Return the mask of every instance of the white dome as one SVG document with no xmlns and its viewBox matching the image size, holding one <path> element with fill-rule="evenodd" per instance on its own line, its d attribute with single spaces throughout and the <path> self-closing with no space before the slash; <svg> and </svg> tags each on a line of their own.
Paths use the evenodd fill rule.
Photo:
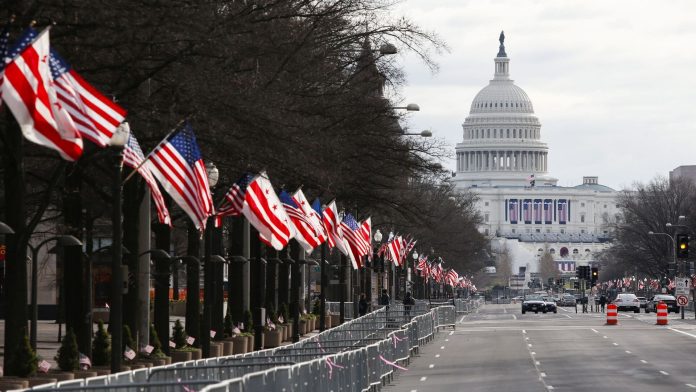
<svg viewBox="0 0 696 392">
<path fill-rule="evenodd" d="M 470 114 L 485 113 L 526 113 L 533 114 L 534 112 L 532 103 L 524 90 L 514 84 L 512 80 L 492 80 L 489 85 L 483 88 L 475 97 L 471 104 Z"/>
</svg>

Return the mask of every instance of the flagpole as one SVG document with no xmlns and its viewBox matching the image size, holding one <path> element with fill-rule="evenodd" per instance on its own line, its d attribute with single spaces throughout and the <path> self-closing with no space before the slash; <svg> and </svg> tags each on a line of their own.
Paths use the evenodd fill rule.
<svg viewBox="0 0 696 392">
<path fill-rule="evenodd" d="M 188 120 L 188 117 L 180 121 L 165 137 L 156 147 L 151 150 L 148 154 L 142 161 L 122 182 L 122 186 L 132 177 L 136 174 L 141 167 L 149 160 L 153 152 L 161 145 L 169 139 L 175 132 L 179 131 L 182 124 Z"/>
</svg>

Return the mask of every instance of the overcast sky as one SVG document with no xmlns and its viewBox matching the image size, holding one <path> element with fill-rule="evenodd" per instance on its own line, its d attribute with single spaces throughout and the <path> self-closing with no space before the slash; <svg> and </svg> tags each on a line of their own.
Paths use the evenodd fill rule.
<svg viewBox="0 0 696 392">
<path fill-rule="evenodd" d="M 420 105 L 422 111 L 409 115 L 408 126 L 413 130 L 431 128 L 436 136 L 444 138 L 452 147 L 462 140 L 462 124 L 469 112 L 471 101 L 493 76 L 499 33 L 504 29 L 506 51 L 510 60 L 511 79 L 526 91 L 542 124 L 541 137 L 549 146 L 549 174 L 559 179 L 559 185 L 566 186 L 581 184 L 583 175 L 599 176 L 599 182 L 619 190 L 638 182 L 646 182 L 658 175 L 667 176 L 669 171 L 680 165 L 696 164 L 696 20 L 696 1 L 514 0 L 405 0 L 396 8 L 396 13 L 406 16 L 424 29 L 437 33 L 450 47 L 451 51 L 434 57 L 440 68 L 435 75 L 419 60 L 411 55 L 401 55 L 407 79 L 403 93 L 404 103 L 413 102 Z M 453 156 L 445 165 L 454 171 L 455 164 Z"/>
</svg>

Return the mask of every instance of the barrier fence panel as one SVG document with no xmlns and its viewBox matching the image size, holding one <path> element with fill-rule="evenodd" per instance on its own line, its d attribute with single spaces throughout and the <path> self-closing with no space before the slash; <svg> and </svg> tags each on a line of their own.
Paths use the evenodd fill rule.
<svg viewBox="0 0 696 392">
<path fill-rule="evenodd" d="M 203 390 L 207 392 L 278 391 L 352 391 L 358 389 L 364 391 L 378 387 L 392 379 L 396 370 L 408 365 L 412 354 L 418 351 L 419 346 L 432 340 L 440 327 L 454 326 L 457 309 L 457 303 L 431 308 L 427 302 L 419 301 L 415 305 L 406 307 L 402 304 L 392 304 L 296 343 L 285 346 L 250 353 L 192 361 L 80 380 L 33 388 L 44 391 L 65 391 L 124 392 L 148 390 L 158 392 Z"/>
</svg>

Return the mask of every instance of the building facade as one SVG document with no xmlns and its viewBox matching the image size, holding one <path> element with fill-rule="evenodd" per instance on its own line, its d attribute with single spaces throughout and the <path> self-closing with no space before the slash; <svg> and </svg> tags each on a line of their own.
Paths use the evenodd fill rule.
<svg viewBox="0 0 696 392">
<path fill-rule="evenodd" d="M 534 111 L 532 102 L 524 90 L 517 86 L 510 77 L 510 60 L 505 51 L 504 36 L 501 32 L 499 52 L 494 60 L 494 77 L 473 99 L 469 115 L 463 123 L 463 141 L 456 145 L 457 166 L 453 181 L 457 189 L 474 191 L 479 197 L 478 209 L 484 221 L 478 229 L 492 240 L 492 250 L 499 253 L 506 246 L 513 258 L 513 272 L 524 266 L 529 273 L 537 271 L 540 257 L 546 249 L 553 255 L 561 271 L 574 275 L 576 265 L 587 265 L 594 260 L 593 254 L 609 246 L 610 234 L 606 224 L 615 221 L 618 210 L 615 200 L 616 191 L 599 183 L 597 176 L 583 177 L 583 183 L 572 187 L 557 186 L 557 179 L 549 175 L 548 146 L 542 141 L 541 124 Z"/>
</svg>

